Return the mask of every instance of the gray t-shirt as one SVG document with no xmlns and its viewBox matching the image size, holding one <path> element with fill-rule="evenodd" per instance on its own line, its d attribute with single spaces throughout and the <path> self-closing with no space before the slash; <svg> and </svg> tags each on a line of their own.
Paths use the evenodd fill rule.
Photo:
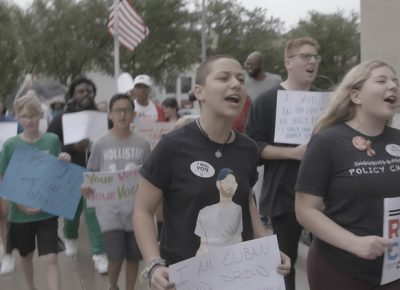
<svg viewBox="0 0 400 290">
<path fill-rule="evenodd" d="M 282 82 L 282 80 L 280 76 L 276 74 L 265 72 L 266 76 L 267 77 L 262 80 L 256 80 L 246 75 L 246 82 L 245 80 L 246 86 L 247 94 L 251 99 L 253 103 L 255 99 L 255 98 L 259 96 L 260 94 L 269 90 L 273 88 Z"/>
<path fill-rule="evenodd" d="M 113 171 L 128 170 L 143 165 L 150 153 L 150 144 L 145 138 L 137 134 L 132 134 L 128 137 L 124 139 L 116 138 L 110 131 L 101 137 L 93 144 L 90 157 L 88 161 L 87 168 L 93 171 Z M 96 215 L 102 232 L 119 229 L 129 231 L 133 231 L 132 218 L 133 203 L 128 203 L 123 206 L 108 206 L 96 207 Z"/>
</svg>

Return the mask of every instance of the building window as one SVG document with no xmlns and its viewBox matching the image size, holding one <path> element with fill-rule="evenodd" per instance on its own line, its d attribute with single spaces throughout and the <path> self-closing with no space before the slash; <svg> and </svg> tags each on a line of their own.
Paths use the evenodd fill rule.
<svg viewBox="0 0 400 290">
<path fill-rule="evenodd" d="M 167 95 L 168 94 L 176 94 L 176 76 L 174 75 L 169 75 L 166 80 L 165 87 Z"/>
<path fill-rule="evenodd" d="M 181 93 L 187 93 L 191 91 L 192 87 L 192 78 L 190 77 L 181 77 Z"/>
</svg>

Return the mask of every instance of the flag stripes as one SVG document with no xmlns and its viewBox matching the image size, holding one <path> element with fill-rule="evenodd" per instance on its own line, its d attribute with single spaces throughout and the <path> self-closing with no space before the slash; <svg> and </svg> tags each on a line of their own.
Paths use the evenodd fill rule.
<svg viewBox="0 0 400 290">
<path fill-rule="evenodd" d="M 129 50 L 134 50 L 135 47 L 149 34 L 149 30 L 140 16 L 126 0 L 121 0 L 118 6 L 118 41 Z M 115 31 L 114 26 L 114 18 L 115 10 L 113 5 L 110 14 L 108 24 L 108 30 L 113 36 Z"/>
</svg>

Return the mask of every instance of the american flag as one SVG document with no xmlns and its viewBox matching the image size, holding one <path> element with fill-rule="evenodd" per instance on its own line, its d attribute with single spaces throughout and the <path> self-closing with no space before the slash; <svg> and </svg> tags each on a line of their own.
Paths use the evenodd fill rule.
<svg viewBox="0 0 400 290">
<path fill-rule="evenodd" d="M 127 0 L 121 0 L 118 6 L 118 42 L 130 50 L 133 51 L 136 46 L 149 34 L 149 30 L 142 19 L 139 15 L 128 2 Z M 109 18 L 108 25 L 108 29 L 111 34 L 114 35 L 114 19 L 115 11 L 114 6 L 112 6 Z"/>
</svg>

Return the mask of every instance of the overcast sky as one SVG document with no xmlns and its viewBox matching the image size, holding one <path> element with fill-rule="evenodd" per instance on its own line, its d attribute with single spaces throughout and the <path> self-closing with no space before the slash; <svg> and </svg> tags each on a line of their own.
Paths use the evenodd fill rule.
<svg viewBox="0 0 400 290">
<path fill-rule="evenodd" d="M 343 10 L 346 16 L 350 14 L 352 10 L 359 13 L 360 9 L 360 0 L 239 0 L 244 6 L 251 9 L 257 7 L 262 7 L 267 9 L 267 15 L 277 17 L 284 21 L 287 29 L 297 24 L 300 19 L 304 19 L 307 15 L 307 12 L 313 10 L 323 13 L 333 13 L 339 10 Z"/>
<path fill-rule="evenodd" d="M 307 16 L 307 12 L 313 10 L 324 13 L 333 13 L 340 9 L 344 11 L 345 15 L 349 15 L 351 11 L 359 12 L 360 8 L 360 0 L 237 0 L 247 8 L 252 9 L 256 7 L 262 7 L 267 9 L 267 15 L 277 17 L 284 21 L 286 29 L 288 29 L 292 26 L 296 25 L 299 20 L 303 19 Z M 33 0 L 7 0 L 19 4 L 24 7 L 30 4 Z M 201 0 L 193 0 L 199 3 L 201 3 Z"/>
</svg>

